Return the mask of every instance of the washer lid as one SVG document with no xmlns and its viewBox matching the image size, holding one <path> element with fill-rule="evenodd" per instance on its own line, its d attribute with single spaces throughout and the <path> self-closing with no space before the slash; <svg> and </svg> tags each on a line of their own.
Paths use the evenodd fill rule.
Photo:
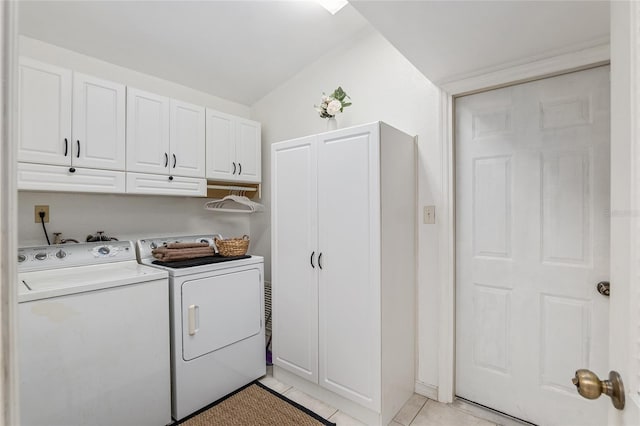
<svg viewBox="0 0 640 426">
<path fill-rule="evenodd" d="M 18 291 L 18 302 L 23 302 L 108 288 L 162 279 L 167 279 L 168 275 L 166 271 L 141 265 L 134 261 L 128 261 L 107 264 L 82 266 L 67 268 L 20 273 L 18 276 L 19 280 Z"/>
</svg>

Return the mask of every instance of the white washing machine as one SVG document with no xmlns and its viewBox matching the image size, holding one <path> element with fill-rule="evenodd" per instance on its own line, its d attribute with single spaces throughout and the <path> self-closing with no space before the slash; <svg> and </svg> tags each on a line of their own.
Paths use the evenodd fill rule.
<svg viewBox="0 0 640 426">
<path fill-rule="evenodd" d="M 18 253 L 18 290 L 20 393 L 21 425 L 37 425 L 164 425 L 170 423 L 170 378 L 168 273 L 137 263 L 134 245 L 129 241 L 110 241 L 97 243 L 21 248 Z"/>
<path fill-rule="evenodd" d="M 192 236 L 156 238 L 137 241 L 138 258 L 141 263 L 169 272 L 171 319 L 172 412 L 174 420 L 180 420 L 239 388 L 266 374 L 265 349 L 263 258 L 256 256 L 230 260 L 219 256 L 194 260 L 195 263 L 214 262 L 191 267 L 188 263 L 166 264 L 156 261 L 152 255 L 152 250 L 170 242 L 208 242 L 213 246 L 213 236 Z"/>
</svg>

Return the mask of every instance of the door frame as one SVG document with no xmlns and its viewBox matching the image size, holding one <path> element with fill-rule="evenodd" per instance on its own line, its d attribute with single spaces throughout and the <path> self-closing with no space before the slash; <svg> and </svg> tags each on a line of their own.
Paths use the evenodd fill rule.
<svg viewBox="0 0 640 426">
<path fill-rule="evenodd" d="M 17 160 L 16 125 L 17 121 L 18 57 L 18 1 L 9 1 L 0 3 L 0 132 L 1 136 L 0 149 L 0 217 L 0 382 L 0 424 L 14 425 L 19 423 L 18 362 L 16 346 L 17 338 L 17 265 L 16 261 L 17 245 L 17 187 L 16 178 Z"/>
<path fill-rule="evenodd" d="M 438 401 L 449 403 L 455 399 L 455 388 L 456 292 L 456 248 L 455 244 L 456 234 L 455 225 L 456 221 L 455 208 L 456 189 L 455 174 L 455 99 L 462 96 L 496 89 L 609 64 L 610 60 L 610 46 L 606 43 L 587 48 L 574 52 L 540 60 L 535 60 L 501 70 L 444 84 L 440 88 L 440 141 L 442 149 L 442 193 L 441 220 L 438 235 L 441 270 L 439 280 L 438 349 Z"/>
</svg>

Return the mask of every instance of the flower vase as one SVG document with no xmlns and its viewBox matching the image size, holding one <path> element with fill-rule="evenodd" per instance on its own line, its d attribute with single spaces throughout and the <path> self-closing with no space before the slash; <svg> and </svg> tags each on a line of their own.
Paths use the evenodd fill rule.
<svg viewBox="0 0 640 426">
<path fill-rule="evenodd" d="M 327 131 L 337 130 L 337 121 L 335 117 L 329 117 L 327 121 Z"/>
</svg>

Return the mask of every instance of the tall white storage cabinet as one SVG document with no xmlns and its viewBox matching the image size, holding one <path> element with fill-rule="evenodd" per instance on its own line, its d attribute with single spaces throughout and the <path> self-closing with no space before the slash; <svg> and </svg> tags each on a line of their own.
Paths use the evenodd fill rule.
<svg viewBox="0 0 640 426">
<path fill-rule="evenodd" d="M 413 138 L 381 122 L 370 124 L 272 144 L 272 271 L 274 375 L 331 404 L 370 425 L 387 424 L 412 394 L 415 386 L 414 364 L 415 308 L 415 144 Z"/>
</svg>

